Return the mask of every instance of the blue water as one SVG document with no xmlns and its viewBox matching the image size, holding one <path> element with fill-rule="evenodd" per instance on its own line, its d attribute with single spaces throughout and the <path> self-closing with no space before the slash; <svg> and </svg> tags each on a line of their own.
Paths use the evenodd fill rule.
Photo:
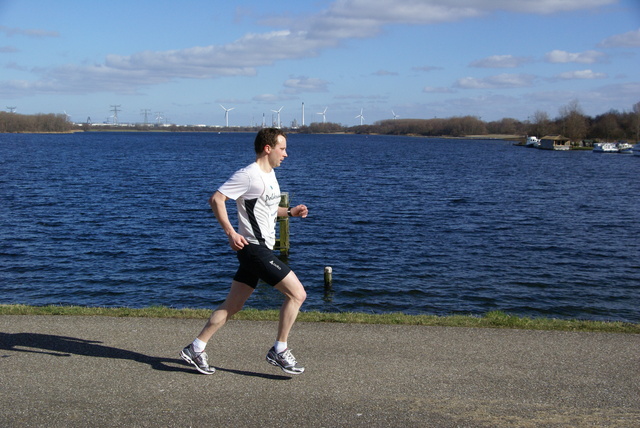
<svg viewBox="0 0 640 428">
<path fill-rule="evenodd" d="M 640 158 L 628 155 L 600 155 L 589 152 L 552 152 L 515 147 L 509 142 L 424 139 L 406 137 L 293 134 L 288 141 L 289 156 L 277 171 L 282 190 L 290 192 L 292 204 L 305 203 L 311 209 L 308 219 L 292 219 L 291 230 L 292 247 L 288 261 L 309 291 L 303 310 L 383 312 L 418 314 L 482 314 L 495 309 L 519 315 L 640 322 Z M 206 200 L 233 171 L 253 161 L 253 134 L 169 133 L 80 133 L 71 135 L 0 135 L 0 303 L 144 307 L 158 304 L 174 307 L 210 308 L 225 298 L 237 262 Z M 278 308 L 282 297 L 268 286 L 261 284 L 246 306 L 258 308 Z M 333 266 L 333 291 L 325 294 L 323 276 L 324 266 Z"/>
</svg>

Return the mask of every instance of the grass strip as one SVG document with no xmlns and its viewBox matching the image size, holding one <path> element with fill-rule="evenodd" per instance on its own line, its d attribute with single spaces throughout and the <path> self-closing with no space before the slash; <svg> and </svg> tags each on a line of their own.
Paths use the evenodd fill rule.
<svg viewBox="0 0 640 428">
<path fill-rule="evenodd" d="M 498 311 L 489 312 L 482 316 L 464 315 L 437 316 L 433 315 L 409 315 L 401 313 L 373 314 L 349 312 L 333 313 L 312 311 L 300 313 L 297 320 L 303 322 L 403 325 L 518 329 L 619 333 L 640 334 L 640 324 L 611 321 L 593 321 L 572 319 L 538 318 L 521 317 Z M 0 315 L 46 315 L 132 317 L 194 319 L 207 319 L 212 311 L 208 309 L 176 309 L 163 306 L 155 306 L 144 308 L 136 308 L 118 307 L 114 308 L 52 305 L 44 306 L 14 305 L 0 305 Z M 234 316 L 234 320 L 271 321 L 278 321 L 279 310 L 244 309 Z"/>
</svg>

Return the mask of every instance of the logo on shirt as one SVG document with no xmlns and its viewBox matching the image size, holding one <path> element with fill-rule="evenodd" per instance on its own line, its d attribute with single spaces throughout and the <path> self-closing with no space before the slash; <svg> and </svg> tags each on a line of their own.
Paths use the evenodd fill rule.
<svg viewBox="0 0 640 428">
<path fill-rule="evenodd" d="M 266 205 L 270 207 L 277 206 L 279 205 L 281 199 L 281 195 L 277 194 L 269 194 L 265 195 L 265 201 Z"/>
</svg>

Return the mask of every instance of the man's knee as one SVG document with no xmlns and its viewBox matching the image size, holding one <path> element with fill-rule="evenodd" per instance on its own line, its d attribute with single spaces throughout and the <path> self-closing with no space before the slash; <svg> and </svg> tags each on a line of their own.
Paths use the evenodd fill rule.
<svg viewBox="0 0 640 428">
<path fill-rule="evenodd" d="M 300 285 L 299 290 L 298 288 L 294 294 L 293 298 L 301 304 L 306 300 L 307 296 L 307 295 L 306 291 L 302 285 Z"/>
<path fill-rule="evenodd" d="M 225 300 L 218 308 L 227 311 L 231 315 L 232 315 L 240 311 L 249 297 L 253 293 L 254 289 L 248 285 L 234 280 L 230 291 Z"/>
<path fill-rule="evenodd" d="M 291 299 L 297 302 L 301 305 L 306 299 L 307 295 L 306 291 L 302 285 L 302 284 L 298 283 L 298 285 L 294 287 L 289 288 L 284 294 Z"/>
<path fill-rule="evenodd" d="M 226 300 L 221 307 L 221 308 L 227 311 L 229 315 L 230 316 L 235 314 L 240 311 L 243 307 L 245 302 L 241 302 L 236 300 Z"/>
<path fill-rule="evenodd" d="M 307 295 L 306 291 L 301 283 L 292 271 L 286 278 L 275 287 L 289 298 L 297 302 L 301 305 L 306 299 Z"/>
</svg>

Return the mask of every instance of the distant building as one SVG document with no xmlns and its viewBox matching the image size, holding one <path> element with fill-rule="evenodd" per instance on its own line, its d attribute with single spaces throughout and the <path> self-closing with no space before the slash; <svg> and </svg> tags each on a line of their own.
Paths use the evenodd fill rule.
<svg viewBox="0 0 640 428">
<path fill-rule="evenodd" d="M 539 147 L 540 149 L 551 150 L 569 150 L 570 146 L 569 139 L 560 135 L 556 135 L 552 136 L 546 136 L 541 139 Z"/>
</svg>

